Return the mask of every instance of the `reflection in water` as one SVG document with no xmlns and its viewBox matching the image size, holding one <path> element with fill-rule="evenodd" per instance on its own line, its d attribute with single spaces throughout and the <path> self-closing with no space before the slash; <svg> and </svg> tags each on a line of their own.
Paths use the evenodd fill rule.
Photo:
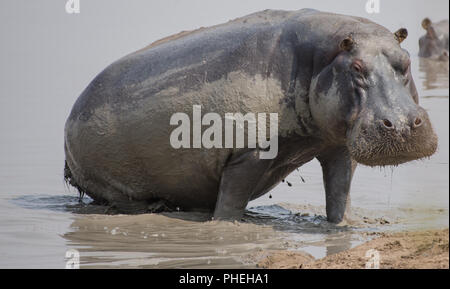
<svg viewBox="0 0 450 289">
<path fill-rule="evenodd" d="M 68 247 L 80 250 L 81 266 L 87 268 L 119 267 L 144 268 L 254 268 L 258 254 L 265 250 L 273 250 L 300 249 L 318 258 L 348 249 L 360 242 L 351 226 L 343 225 L 335 225 L 327 222 L 325 217 L 314 213 L 294 212 L 279 205 L 253 207 L 248 210 L 242 222 L 234 222 L 208 221 L 210 216 L 205 214 L 181 212 L 159 214 L 119 215 L 88 214 L 90 207 L 84 207 L 84 215 L 76 215 L 75 221 L 71 225 L 71 230 L 62 236 L 68 241 Z M 92 207 L 93 212 L 98 212 L 98 208 Z M 364 230 L 372 230 L 367 225 Z"/>
<path fill-rule="evenodd" d="M 280 233 L 275 231 L 271 227 L 251 224 L 212 221 L 204 222 L 184 220 L 180 218 L 173 218 L 159 214 L 125 215 L 110 216 L 102 215 L 78 216 L 71 226 L 72 231 L 67 233 L 63 236 L 68 242 L 69 247 L 79 249 L 81 258 L 81 266 L 90 268 L 103 267 L 178 268 L 243 268 L 255 265 L 245 256 L 266 249 L 284 249 Z M 188 219 L 198 218 L 202 220 L 202 216 L 192 216 L 183 216 Z"/>
<path fill-rule="evenodd" d="M 54 196 L 50 195 L 26 195 L 22 196 L 19 196 L 12 199 L 10 202 L 23 208 L 38 210 L 42 210 L 63 211 L 61 212 L 67 211 L 68 208 L 75 207 L 79 206 L 79 198 L 75 196 L 67 195 Z"/>
<path fill-rule="evenodd" d="M 123 215 L 105 215 L 93 214 L 77 215 L 71 226 L 71 231 L 62 236 L 68 241 L 69 247 L 79 249 L 81 256 L 81 266 L 90 268 L 116 266 L 125 267 L 156 268 L 237 268 L 254 267 L 256 262 L 254 256 L 262 250 L 281 249 L 301 247 L 301 243 L 287 242 L 295 231 L 298 236 L 304 227 L 302 234 L 319 233 L 318 239 L 322 239 L 325 233 L 330 234 L 334 232 L 347 231 L 346 227 L 340 227 L 326 223 L 324 216 L 313 216 L 296 214 L 278 205 L 256 207 L 249 210 L 244 218 L 243 222 L 230 222 L 208 221 L 210 216 L 202 213 L 193 213 L 179 212 L 159 214 Z M 92 206 L 93 212 L 98 212 L 98 208 Z"/>
<path fill-rule="evenodd" d="M 325 239 L 325 243 L 327 243 L 326 250 L 326 254 L 329 255 L 336 254 L 343 251 L 350 249 L 352 246 L 352 240 L 351 235 L 347 234 L 341 234 L 338 236 L 327 236 Z"/>
<path fill-rule="evenodd" d="M 428 90 L 440 88 L 441 89 L 449 88 L 449 61 L 441 61 L 425 58 L 419 58 L 419 71 L 424 73 L 422 77 L 421 76 L 422 84 L 423 88 Z"/>
</svg>

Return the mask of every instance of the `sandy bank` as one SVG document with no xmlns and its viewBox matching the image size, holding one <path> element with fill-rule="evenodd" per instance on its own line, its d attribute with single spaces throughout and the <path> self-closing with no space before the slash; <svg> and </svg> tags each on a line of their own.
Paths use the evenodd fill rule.
<svg viewBox="0 0 450 289">
<path fill-rule="evenodd" d="M 449 229 L 435 230 L 412 232 L 392 233 L 381 233 L 374 239 L 349 250 L 348 250 L 316 260 L 313 257 L 306 253 L 295 251 L 279 251 L 265 252 L 258 264 L 259 268 L 309 268 L 332 269 L 348 269 L 346 268 L 358 269 L 366 267 L 366 263 L 374 261 L 374 254 L 365 256 L 369 250 L 377 250 L 379 257 L 379 268 L 384 269 L 394 268 L 398 269 L 415 268 L 449 268 Z"/>
</svg>

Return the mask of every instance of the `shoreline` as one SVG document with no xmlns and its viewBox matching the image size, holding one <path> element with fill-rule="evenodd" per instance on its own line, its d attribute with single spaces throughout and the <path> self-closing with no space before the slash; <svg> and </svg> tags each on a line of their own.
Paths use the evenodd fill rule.
<svg viewBox="0 0 450 289">
<path fill-rule="evenodd" d="M 449 269 L 449 228 L 435 230 L 412 231 L 391 233 L 381 233 L 375 238 L 353 248 L 334 254 L 325 257 L 321 259 L 316 259 L 307 253 L 300 251 L 265 251 L 263 255 L 257 264 L 257 268 L 274 269 L 361 269 L 363 268 L 377 266 L 373 264 L 378 263 L 380 269 Z"/>
</svg>

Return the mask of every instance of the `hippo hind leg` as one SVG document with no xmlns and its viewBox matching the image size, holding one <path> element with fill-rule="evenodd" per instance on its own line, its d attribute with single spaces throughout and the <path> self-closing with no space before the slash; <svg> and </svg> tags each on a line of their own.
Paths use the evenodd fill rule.
<svg viewBox="0 0 450 289">
<path fill-rule="evenodd" d="M 238 220 L 242 218 L 246 207 L 251 198 L 255 193 L 255 189 L 261 186 L 257 186 L 262 181 L 262 178 L 267 169 L 271 165 L 272 160 L 259 159 L 259 154 L 255 149 L 237 156 L 232 156 L 223 170 L 219 188 L 219 191 L 214 212 L 214 219 L 225 220 Z"/>
</svg>

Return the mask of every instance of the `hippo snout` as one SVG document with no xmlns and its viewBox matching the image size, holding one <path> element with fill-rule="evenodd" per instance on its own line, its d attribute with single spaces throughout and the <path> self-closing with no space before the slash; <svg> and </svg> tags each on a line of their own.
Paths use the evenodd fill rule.
<svg viewBox="0 0 450 289">
<path fill-rule="evenodd" d="M 392 113 L 390 117 L 367 117 L 361 120 L 353 129 L 350 137 L 348 141 L 348 146 L 353 158 L 359 163 L 371 166 L 377 166 L 396 165 L 410 161 L 424 158 L 433 155 L 437 148 L 437 137 L 432 128 L 427 112 L 421 107 L 417 106 L 417 108 L 413 109 L 407 113 L 396 115 Z"/>
<path fill-rule="evenodd" d="M 406 117 L 401 117 L 397 118 L 397 121 L 393 121 L 391 117 L 383 118 L 378 120 L 382 129 L 399 133 L 405 132 L 410 132 L 414 130 L 420 129 L 425 121 L 429 121 L 428 116 L 426 112 L 423 108 L 419 107 L 412 112 L 408 113 Z"/>
</svg>

